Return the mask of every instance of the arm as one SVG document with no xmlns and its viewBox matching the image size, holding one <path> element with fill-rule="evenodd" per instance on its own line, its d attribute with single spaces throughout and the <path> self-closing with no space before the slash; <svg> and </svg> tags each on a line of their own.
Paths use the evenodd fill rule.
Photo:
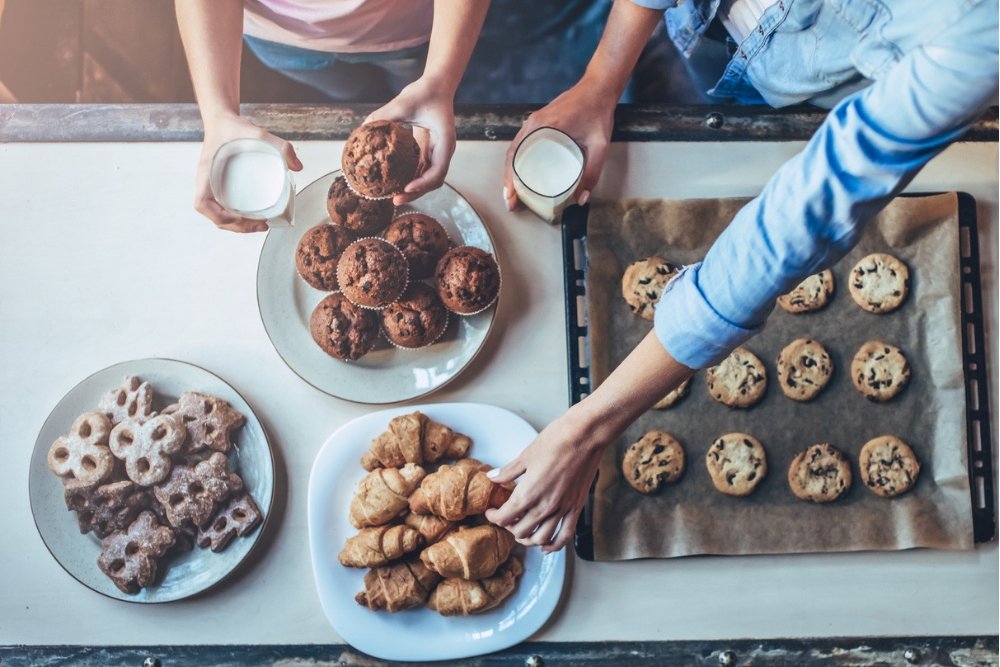
<svg viewBox="0 0 1000 667">
<path fill-rule="evenodd" d="M 267 227 L 263 221 L 236 216 L 222 208 L 212 195 L 208 176 L 212 158 L 220 145 L 233 139 L 245 137 L 259 138 L 275 145 L 282 153 L 289 168 L 297 171 L 302 168 L 291 145 L 239 116 L 239 89 L 242 42 L 243 7 L 242 0 L 176 0 L 175 5 L 179 29 L 187 58 L 204 128 L 204 140 L 196 174 L 195 208 L 221 228 L 233 231 L 266 231 Z"/>
<path fill-rule="evenodd" d="M 576 85 L 530 116 L 509 146 L 505 161 L 504 186 L 503 196 L 508 210 L 513 210 L 518 202 L 513 186 L 513 173 L 512 164 L 514 152 L 523 138 L 538 127 L 547 126 L 559 128 L 568 134 L 584 148 L 586 159 L 585 169 L 576 193 L 577 201 L 582 205 L 586 202 L 601 173 L 612 131 L 614 111 L 642 51 L 654 30 L 663 18 L 663 9 L 651 9 L 629 0 L 615 0 L 601 40 L 582 78 Z"/>
<path fill-rule="evenodd" d="M 397 97 L 368 116 L 365 122 L 377 120 L 390 120 L 408 122 L 427 130 L 422 142 L 424 170 L 417 178 L 406 186 L 403 194 L 396 196 L 395 203 L 399 205 L 413 200 L 444 183 L 450 161 L 455 149 L 454 97 L 475 45 L 489 6 L 489 0 L 435 0 L 433 25 L 424 72 L 421 78 L 404 88 Z"/>
<path fill-rule="evenodd" d="M 997 18 L 988 1 L 982 0 L 930 44 L 910 53 L 879 81 L 842 101 L 829 115 L 802 153 L 781 167 L 758 197 L 741 210 L 708 252 L 703 262 L 689 267 L 668 286 L 656 308 L 655 329 L 594 393 L 550 425 L 519 457 L 499 471 L 497 481 L 508 481 L 523 475 L 510 500 L 487 518 L 509 528 L 521 542 L 555 550 L 568 544 L 602 450 L 623 432 L 625 425 L 681 381 L 690 370 L 717 363 L 734 347 L 757 331 L 771 311 L 776 297 L 807 275 L 838 260 L 855 244 L 865 222 L 903 188 L 924 164 L 962 134 L 968 123 L 997 98 Z M 560 520 L 563 527 L 551 537 Z"/>
</svg>

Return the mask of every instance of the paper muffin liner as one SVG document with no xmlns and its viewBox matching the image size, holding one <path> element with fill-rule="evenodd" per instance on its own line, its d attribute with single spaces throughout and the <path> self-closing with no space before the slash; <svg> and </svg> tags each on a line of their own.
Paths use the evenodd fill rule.
<svg viewBox="0 0 1000 667">
<path fill-rule="evenodd" d="M 494 306 L 497 302 L 502 289 L 502 271 L 495 255 L 484 248 L 478 248 L 491 255 L 497 267 L 498 277 L 498 286 L 496 294 L 492 300 L 486 305 L 476 311 L 465 313 L 454 310 L 450 308 L 445 303 L 445 308 L 450 312 L 461 317 L 470 317 L 484 312 Z M 437 288 L 435 279 L 435 289 Z"/>
<path fill-rule="evenodd" d="M 360 242 L 368 240 L 375 240 L 384 243 L 390 247 L 403 259 L 403 263 L 406 272 L 404 277 L 403 286 L 395 298 L 380 306 L 370 306 L 358 303 L 349 296 L 342 288 L 338 291 L 342 292 L 347 299 L 353 304 L 359 307 L 370 310 L 380 311 L 393 303 L 396 303 L 409 286 L 409 276 L 410 272 L 409 263 L 405 256 L 400 249 L 393 244 L 380 237 L 367 236 L 358 239 L 353 242 L 343 251 L 342 256 L 348 252 L 350 248 Z M 338 285 L 340 283 L 338 274 Z"/>
<path fill-rule="evenodd" d="M 351 182 L 351 180 L 348 176 L 346 170 L 342 170 L 342 174 L 349 189 L 357 196 L 364 199 L 375 201 L 383 200 L 392 198 L 397 194 L 402 194 L 402 192 L 395 192 L 384 196 L 378 197 L 366 195 L 359 192 Z"/>
<path fill-rule="evenodd" d="M 432 345 L 439 341 L 447 331 L 451 323 L 452 312 L 447 309 L 442 303 L 445 313 L 445 324 L 442 328 L 439 334 L 426 344 L 417 346 L 410 347 L 399 344 L 391 339 L 385 330 L 384 324 L 380 322 L 380 330 L 382 337 L 386 339 L 392 346 L 400 350 L 409 351 L 419 350 Z"/>
</svg>

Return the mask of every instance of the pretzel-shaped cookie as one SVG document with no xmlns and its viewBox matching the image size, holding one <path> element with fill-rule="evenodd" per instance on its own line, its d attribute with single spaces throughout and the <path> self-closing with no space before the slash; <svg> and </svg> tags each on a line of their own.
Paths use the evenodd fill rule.
<svg viewBox="0 0 1000 667">
<path fill-rule="evenodd" d="M 152 416 L 153 396 L 152 386 L 134 376 L 126 376 L 121 386 L 106 393 L 99 401 L 98 408 L 101 412 L 105 413 L 111 421 L 115 425 L 127 419 L 142 421 Z"/>
<path fill-rule="evenodd" d="M 154 488 L 154 495 L 164 509 L 170 524 L 176 528 L 191 524 L 198 527 L 204 526 L 211 519 L 218 504 L 233 494 L 242 490 L 243 484 L 242 479 L 229 471 L 226 455 L 216 452 L 210 457 L 194 466 L 175 465 L 167 480 Z"/>
<path fill-rule="evenodd" d="M 239 496 L 234 497 L 224 504 L 208 524 L 197 532 L 197 545 L 202 548 L 210 547 L 213 552 L 222 552 L 236 536 L 245 536 L 254 530 L 261 521 L 262 516 L 255 502 L 249 494 L 244 493 Z"/>
<path fill-rule="evenodd" d="M 164 555 L 175 542 L 174 534 L 170 529 L 160 525 L 151 511 L 144 511 L 123 531 L 114 533 L 102 541 L 102 550 L 98 558 L 98 566 L 115 584 L 121 590 L 127 594 L 135 594 L 143 587 L 149 586 L 155 580 L 158 559 Z"/>
<path fill-rule="evenodd" d="M 244 424 L 246 418 L 226 401 L 217 397 L 197 392 L 184 392 L 179 398 L 178 403 L 164 409 L 163 414 L 173 414 L 181 418 L 189 434 L 188 450 L 195 452 L 207 449 L 227 454 L 231 446 L 231 432 Z"/>
<path fill-rule="evenodd" d="M 169 455 L 180 451 L 186 437 L 186 431 L 178 420 L 170 415 L 159 415 L 142 422 L 132 419 L 127 419 L 119 424 L 111 431 L 109 444 L 112 454 L 125 461 L 126 473 L 131 480 L 143 486 L 150 486 L 166 479 L 170 472 L 172 465 Z"/>
<path fill-rule="evenodd" d="M 80 533 L 93 532 L 98 538 L 104 538 L 113 532 L 126 529 L 141 511 L 149 508 L 152 500 L 151 495 L 131 481 L 124 480 L 102 484 L 85 484 L 76 480 L 66 481 L 64 488 L 64 499 L 69 510 L 76 512 Z"/>
<path fill-rule="evenodd" d="M 107 445 L 111 424 L 106 416 L 98 412 L 88 412 L 79 416 L 73 423 L 68 434 L 57 438 L 50 448 L 47 458 L 48 466 L 52 472 L 65 479 L 74 479 L 84 483 L 95 483 L 105 480 L 112 474 L 115 461 Z"/>
</svg>

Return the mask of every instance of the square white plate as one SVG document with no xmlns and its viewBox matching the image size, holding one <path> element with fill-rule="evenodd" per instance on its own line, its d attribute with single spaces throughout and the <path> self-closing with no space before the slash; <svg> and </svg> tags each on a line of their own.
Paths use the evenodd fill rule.
<svg viewBox="0 0 1000 667">
<path fill-rule="evenodd" d="M 309 484 L 308 499 L 309 542 L 317 591 L 328 620 L 340 636 L 357 649 L 383 660 L 414 661 L 457 659 L 501 650 L 526 640 L 546 622 L 558 603 L 565 577 L 566 550 L 544 555 L 539 548 L 528 548 L 524 557 L 525 571 L 513 595 L 498 608 L 476 616 L 446 618 L 425 607 L 394 613 L 372 611 L 356 603 L 353 596 L 363 589 L 363 576 L 367 570 L 343 567 L 336 558 L 348 537 L 358 532 L 348 522 L 348 508 L 358 482 L 366 473 L 359 461 L 373 438 L 386 429 L 389 419 L 417 410 L 472 438 L 471 456 L 493 466 L 500 466 L 512 459 L 538 435 L 533 427 L 517 415 L 500 407 L 471 403 L 450 403 L 393 408 L 369 414 L 347 423 L 329 437 L 314 461 Z"/>
</svg>

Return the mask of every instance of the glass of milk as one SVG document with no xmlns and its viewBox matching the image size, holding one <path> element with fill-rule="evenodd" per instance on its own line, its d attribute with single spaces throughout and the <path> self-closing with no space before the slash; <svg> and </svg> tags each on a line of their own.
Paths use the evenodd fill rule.
<svg viewBox="0 0 1000 667">
<path fill-rule="evenodd" d="M 210 171 L 210 186 L 217 202 L 226 209 L 243 217 L 266 220 L 269 227 L 291 225 L 293 221 L 295 188 L 293 179 L 279 151 L 269 143 L 258 139 L 243 138 L 230 141 L 220 146 L 213 159 Z"/>
<path fill-rule="evenodd" d="M 540 217 L 552 223 L 568 204 L 582 176 L 585 162 L 583 150 L 569 135 L 554 127 L 541 127 L 528 134 L 517 147 L 513 159 L 514 187 L 519 200 Z"/>
</svg>

